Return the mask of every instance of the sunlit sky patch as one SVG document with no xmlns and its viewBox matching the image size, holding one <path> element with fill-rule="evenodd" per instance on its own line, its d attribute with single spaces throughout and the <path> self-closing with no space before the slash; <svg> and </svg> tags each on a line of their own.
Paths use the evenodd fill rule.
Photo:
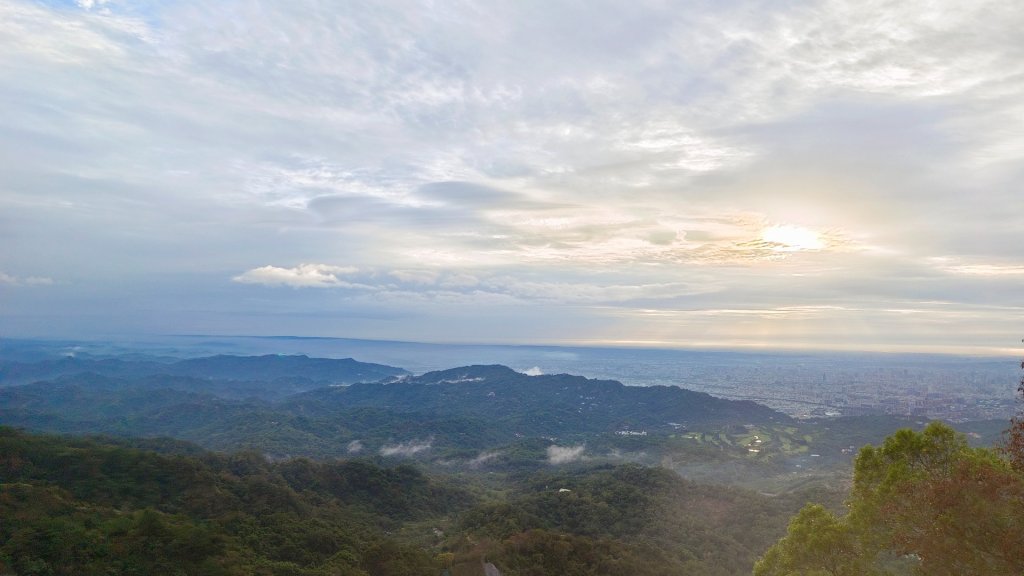
<svg viewBox="0 0 1024 576">
<path fill-rule="evenodd" d="M 818 233 L 805 228 L 788 225 L 775 225 L 765 228 L 762 232 L 761 239 L 771 245 L 775 251 L 786 252 L 808 250 L 819 250 L 824 248 L 824 243 Z"/>
<path fill-rule="evenodd" d="M 0 337 L 196 333 L 313 335 L 434 341 L 814 348 L 1003 353 L 1019 344 L 1024 303 L 1024 219 L 1019 210 L 1024 167 L 1024 11 L 1012 0 L 964 2 L 764 2 L 630 3 L 224 1 L 6 0 L 0 11 Z"/>
</svg>

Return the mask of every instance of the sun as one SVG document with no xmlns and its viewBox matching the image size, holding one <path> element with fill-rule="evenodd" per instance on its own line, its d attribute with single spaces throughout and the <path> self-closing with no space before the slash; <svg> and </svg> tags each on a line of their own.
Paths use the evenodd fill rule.
<svg viewBox="0 0 1024 576">
<path fill-rule="evenodd" d="M 789 225 L 777 225 L 763 229 L 761 237 L 764 242 L 772 245 L 772 250 L 779 252 L 788 252 L 818 250 L 825 248 L 825 243 L 817 232 L 806 228 Z"/>
</svg>

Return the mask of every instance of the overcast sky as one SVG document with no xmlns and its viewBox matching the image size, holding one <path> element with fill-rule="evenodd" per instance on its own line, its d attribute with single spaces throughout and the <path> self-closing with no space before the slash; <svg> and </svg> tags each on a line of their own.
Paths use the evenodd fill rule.
<svg viewBox="0 0 1024 576">
<path fill-rule="evenodd" d="M 1024 9 L 1019 1 L 512 1 L 460 2 L 0 0 L 0 337 L 159 334 L 223 334 L 333 336 L 423 341 L 779 347 L 982 353 L 1018 351 L 1024 323 Z"/>
</svg>

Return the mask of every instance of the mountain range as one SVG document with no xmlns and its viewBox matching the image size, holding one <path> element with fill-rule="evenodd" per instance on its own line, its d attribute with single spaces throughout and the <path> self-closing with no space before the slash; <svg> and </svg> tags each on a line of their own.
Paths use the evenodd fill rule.
<svg viewBox="0 0 1024 576">
<path fill-rule="evenodd" d="M 726 400 L 676 387 L 628 387 L 618 382 L 563 375 L 530 376 L 502 366 L 470 366 L 413 376 L 398 368 L 296 356 L 231 357 L 217 356 L 169 363 L 118 361 L 58 361 L 4 366 L 5 382 L 24 380 L 28 374 L 57 375 L 48 380 L 0 388 L 0 421 L 43 431 L 144 436 L 167 436 L 188 440 L 215 451 L 253 448 L 277 455 L 338 456 L 352 454 L 353 446 L 376 451 L 388 446 L 415 441 L 446 450 L 478 450 L 531 438 L 582 440 L 594 435 L 668 433 L 694 428 L 709 428 L 733 423 L 764 424 L 789 422 L 788 416 L 752 402 Z M 249 379 L 226 379 L 217 377 L 231 374 Z"/>
</svg>

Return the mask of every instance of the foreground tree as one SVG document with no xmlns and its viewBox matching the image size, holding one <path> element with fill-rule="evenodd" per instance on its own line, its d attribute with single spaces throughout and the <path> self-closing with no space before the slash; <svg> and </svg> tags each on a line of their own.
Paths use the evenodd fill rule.
<svg viewBox="0 0 1024 576">
<path fill-rule="evenodd" d="M 1004 446 L 1002 451 L 1017 472 L 1024 473 L 1024 413 L 1019 412 L 1011 421 L 1010 427 L 1007 431 Z M 1024 376 L 1022 376 L 1017 388 L 1018 400 L 1024 400 Z M 1024 372 L 1024 361 L 1021 361 L 1021 368 Z"/>
<path fill-rule="evenodd" d="M 808 506 L 791 522 L 787 536 L 771 548 L 755 566 L 755 576 L 826 575 L 839 576 L 847 574 L 1012 575 L 1024 574 L 1024 475 L 1014 467 L 1013 460 L 998 451 L 970 448 L 964 437 L 945 424 L 932 422 L 920 433 L 905 428 L 888 437 L 881 447 L 865 446 L 855 461 L 854 484 L 848 504 L 849 514 L 840 520 L 819 506 Z"/>
<path fill-rule="evenodd" d="M 767 552 L 764 557 L 755 564 L 754 576 L 765 576 L 787 574 L 843 576 L 858 576 L 868 573 L 858 541 L 848 525 L 822 506 L 808 503 L 790 522 L 787 535 Z"/>
</svg>

